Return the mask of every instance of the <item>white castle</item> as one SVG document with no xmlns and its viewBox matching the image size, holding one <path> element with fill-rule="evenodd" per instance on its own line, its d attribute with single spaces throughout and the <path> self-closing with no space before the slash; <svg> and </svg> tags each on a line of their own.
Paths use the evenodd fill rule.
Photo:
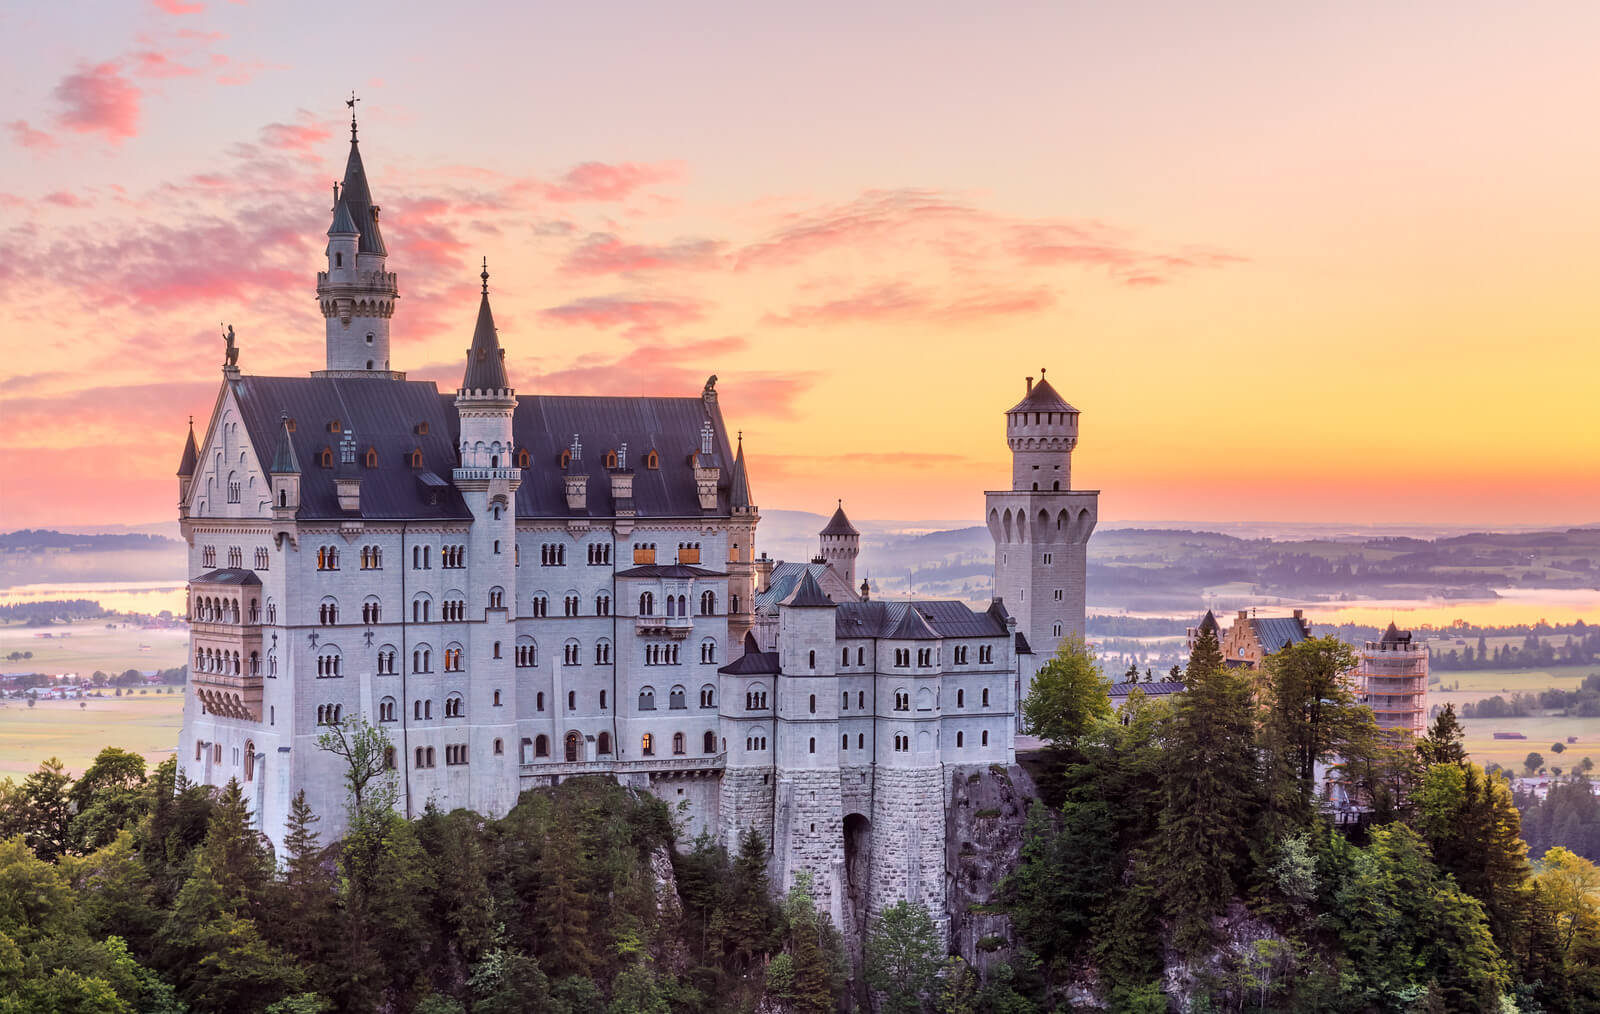
<svg viewBox="0 0 1600 1014">
<path fill-rule="evenodd" d="M 347 802 L 342 760 L 316 746 L 324 727 L 360 715 L 387 731 L 401 810 L 416 816 L 427 804 L 504 815 L 524 789 L 597 774 L 655 794 L 681 813 L 687 833 L 709 832 L 731 849 L 750 826 L 770 845 L 775 886 L 811 870 L 822 906 L 844 927 L 903 897 L 920 900 L 945 921 L 947 789 L 970 768 L 1013 764 L 1018 703 L 1038 665 L 1066 634 L 1083 634 L 1085 544 L 1095 524 L 1098 494 L 1069 485 L 1079 414 L 1041 379 L 1005 416 L 1013 463 L 1011 489 L 986 494 L 996 553 L 995 600 L 982 612 L 952 601 L 874 600 L 854 582 L 860 536 L 839 505 L 811 563 L 782 564 L 755 553 L 758 522 L 742 442 L 730 444 L 712 377 L 695 397 L 517 395 L 489 308 L 488 269 L 460 389 L 450 394 L 391 369 L 390 323 L 398 296 L 352 125 L 351 147 L 316 288 L 326 322 L 326 369 L 301 378 L 243 374 L 232 345 L 211 419 L 198 443 L 192 426 L 179 472 L 179 519 L 189 547 L 191 668 L 178 761 L 193 782 L 242 782 L 261 830 L 281 846 L 291 799 L 302 789 L 330 835 L 341 833 Z"/>
</svg>

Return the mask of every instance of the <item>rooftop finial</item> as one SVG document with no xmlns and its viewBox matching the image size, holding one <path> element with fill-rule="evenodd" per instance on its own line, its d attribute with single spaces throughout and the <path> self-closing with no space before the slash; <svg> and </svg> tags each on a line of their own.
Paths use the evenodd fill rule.
<svg viewBox="0 0 1600 1014">
<path fill-rule="evenodd" d="M 351 96 L 346 102 L 347 106 L 351 112 L 351 139 L 354 143 L 357 138 L 357 128 L 355 106 L 359 100 L 353 90 Z"/>
<path fill-rule="evenodd" d="M 334 205 L 337 206 L 339 199 L 339 181 L 335 180 L 332 185 L 333 187 L 333 197 Z"/>
<path fill-rule="evenodd" d="M 483 268 L 480 276 L 482 280 L 482 291 L 483 295 L 487 296 L 487 284 L 489 276 L 487 269 L 486 255 L 483 259 Z"/>
<path fill-rule="evenodd" d="M 1041 366 L 1039 373 L 1042 381 L 1046 371 L 1045 367 Z"/>
</svg>

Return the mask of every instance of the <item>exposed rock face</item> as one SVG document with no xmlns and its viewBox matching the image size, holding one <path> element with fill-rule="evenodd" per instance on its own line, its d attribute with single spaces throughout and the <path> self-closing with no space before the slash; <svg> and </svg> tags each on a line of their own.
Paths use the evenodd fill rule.
<svg viewBox="0 0 1600 1014">
<path fill-rule="evenodd" d="M 1019 766 L 974 765 L 947 768 L 946 803 L 946 872 L 951 951 L 981 970 L 1006 957 L 1016 943 L 1010 920 L 995 904 L 998 885 L 1018 864 L 1027 809 L 1037 792 L 1029 775 Z"/>
<path fill-rule="evenodd" d="M 681 925 L 683 912 L 674 870 L 667 847 L 659 847 L 650 854 L 650 861 L 658 919 L 657 926 L 674 927 Z M 689 954 L 685 945 L 675 934 L 668 934 L 657 955 L 658 960 L 662 966 L 679 975 L 685 974 L 690 966 Z"/>
</svg>

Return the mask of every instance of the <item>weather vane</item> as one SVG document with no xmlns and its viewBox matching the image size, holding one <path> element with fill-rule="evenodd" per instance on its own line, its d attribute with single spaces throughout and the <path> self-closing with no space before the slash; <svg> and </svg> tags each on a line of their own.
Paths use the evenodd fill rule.
<svg viewBox="0 0 1600 1014">
<path fill-rule="evenodd" d="M 346 102 L 347 107 L 351 110 L 351 118 L 352 140 L 356 139 L 356 114 L 355 109 L 356 103 L 360 100 L 352 90 L 351 96 Z"/>
</svg>

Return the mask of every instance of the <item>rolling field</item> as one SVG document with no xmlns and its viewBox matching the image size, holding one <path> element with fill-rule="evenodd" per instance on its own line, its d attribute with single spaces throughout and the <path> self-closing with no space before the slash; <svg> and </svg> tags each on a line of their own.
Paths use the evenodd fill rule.
<svg viewBox="0 0 1600 1014">
<path fill-rule="evenodd" d="M 61 759 L 72 774 L 80 774 L 104 746 L 116 746 L 142 754 L 152 767 L 175 750 L 182 722 L 183 688 L 160 687 L 143 696 L 136 691 L 130 696 L 86 699 L 87 708 L 79 708 L 80 701 L 40 701 L 31 709 L 24 700 L 0 700 L 0 778 L 11 777 L 18 780 L 52 755 Z"/>
<path fill-rule="evenodd" d="M 14 625 L 0 626 L 0 672 L 43 672 L 52 675 L 74 671 L 86 676 L 97 670 L 118 674 L 130 668 L 144 671 L 170 668 L 183 664 L 187 653 L 188 632 L 185 628 L 145 629 L 121 625 L 107 629 L 105 620 L 87 620 L 70 624 L 43 628 Z M 15 661 L 5 659 L 13 652 L 32 652 L 32 658 Z"/>
<path fill-rule="evenodd" d="M 1481 764 L 1492 762 L 1521 771 L 1525 756 L 1534 750 L 1544 755 L 1547 765 L 1558 765 L 1567 769 L 1587 755 L 1600 765 L 1600 719 L 1541 715 L 1461 720 L 1466 733 L 1466 747 L 1474 760 Z M 1594 666 L 1556 666 L 1543 669 L 1456 671 L 1439 673 L 1443 684 L 1461 689 L 1440 690 L 1438 686 L 1429 687 L 1428 708 L 1454 702 L 1459 715 L 1463 705 L 1497 695 L 1507 698 L 1516 693 L 1537 693 L 1546 689 L 1576 690 L 1585 677 L 1598 669 Z M 1567 745 L 1566 754 L 1556 755 L 1550 749 L 1551 744 L 1576 735 L 1579 742 Z M 1494 740 L 1494 732 L 1520 732 L 1527 736 L 1527 740 Z"/>
</svg>

